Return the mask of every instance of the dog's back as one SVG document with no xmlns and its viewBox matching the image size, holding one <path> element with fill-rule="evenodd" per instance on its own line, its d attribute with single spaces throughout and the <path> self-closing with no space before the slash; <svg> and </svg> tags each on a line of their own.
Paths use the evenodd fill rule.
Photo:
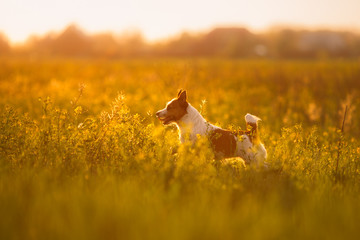
<svg viewBox="0 0 360 240">
<path fill-rule="evenodd" d="M 245 118 L 247 130 L 243 131 L 232 131 L 226 130 L 219 128 L 209 132 L 209 138 L 215 153 L 216 157 L 221 158 L 236 157 L 242 157 L 247 164 L 254 162 L 259 163 L 264 160 L 267 156 L 266 150 L 260 139 L 260 135 L 258 131 L 258 121 L 261 119 L 251 114 L 246 114 Z"/>
</svg>

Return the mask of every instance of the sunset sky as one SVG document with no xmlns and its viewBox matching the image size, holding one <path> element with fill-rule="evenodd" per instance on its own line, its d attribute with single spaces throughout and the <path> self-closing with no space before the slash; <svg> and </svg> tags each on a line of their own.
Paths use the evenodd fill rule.
<svg viewBox="0 0 360 240">
<path fill-rule="evenodd" d="M 59 1 L 49 0 L 0 0 L 0 30 L 13 42 L 22 42 L 31 34 L 42 35 L 52 30 L 59 31 L 69 24 L 75 23 L 89 33 L 111 31 L 117 33 L 134 28 L 142 32 L 147 40 L 159 39 L 176 34 L 184 30 L 193 31 L 201 31 L 217 26 L 244 26 L 254 31 L 260 31 L 275 25 L 292 25 L 311 28 L 360 29 L 360 0 L 273 0 L 269 1 L 263 0 L 223 0 L 219 1 L 203 0 L 103 0 L 99 1 L 87 0 L 63 0 Z"/>
</svg>

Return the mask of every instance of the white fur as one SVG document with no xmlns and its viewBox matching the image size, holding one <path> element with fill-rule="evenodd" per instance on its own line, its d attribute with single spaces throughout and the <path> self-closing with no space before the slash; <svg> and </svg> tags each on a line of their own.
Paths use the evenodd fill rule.
<svg viewBox="0 0 360 240">
<path fill-rule="evenodd" d="M 190 141 L 195 142 L 198 134 L 202 136 L 206 136 L 208 132 L 218 128 L 218 127 L 211 124 L 207 122 L 195 108 L 189 104 L 188 105 L 187 110 L 187 114 L 184 115 L 180 120 L 176 122 L 176 124 L 180 132 L 180 140 L 183 144 L 188 136 Z"/>
<path fill-rule="evenodd" d="M 260 119 L 261 121 L 261 119 L 255 116 L 248 113 L 245 115 L 245 121 L 248 123 L 257 123 Z"/>
</svg>

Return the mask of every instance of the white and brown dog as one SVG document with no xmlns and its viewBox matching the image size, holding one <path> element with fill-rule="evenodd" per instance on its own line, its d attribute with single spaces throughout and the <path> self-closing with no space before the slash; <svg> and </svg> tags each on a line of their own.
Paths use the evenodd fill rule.
<svg viewBox="0 0 360 240">
<path fill-rule="evenodd" d="M 180 140 L 183 144 L 188 139 L 194 143 L 197 139 L 197 135 L 206 136 L 210 141 L 216 157 L 221 158 L 241 157 L 245 162 L 247 164 L 255 163 L 259 164 L 263 163 L 267 156 L 266 150 L 263 144 L 261 143 L 258 131 L 258 124 L 259 118 L 250 114 L 245 114 L 245 119 L 247 126 L 247 131 L 231 131 L 222 129 L 207 122 L 195 108 L 188 103 L 186 91 L 180 90 L 177 97 L 168 102 L 165 108 L 157 112 L 156 115 L 164 125 L 175 123 L 179 130 L 180 136 Z"/>
</svg>

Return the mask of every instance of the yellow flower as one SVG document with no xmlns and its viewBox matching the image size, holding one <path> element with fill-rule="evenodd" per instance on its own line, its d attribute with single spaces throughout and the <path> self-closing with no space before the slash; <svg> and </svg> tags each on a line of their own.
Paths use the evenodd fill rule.
<svg viewBox="0 0 360 240">
<path fill-rule="evenodd" d="M 76 115 L 80 115 L 82 112 L 82 107 L 81 106 L 77 106 L 74 110 L 74 111 Z"/>
</svg>

